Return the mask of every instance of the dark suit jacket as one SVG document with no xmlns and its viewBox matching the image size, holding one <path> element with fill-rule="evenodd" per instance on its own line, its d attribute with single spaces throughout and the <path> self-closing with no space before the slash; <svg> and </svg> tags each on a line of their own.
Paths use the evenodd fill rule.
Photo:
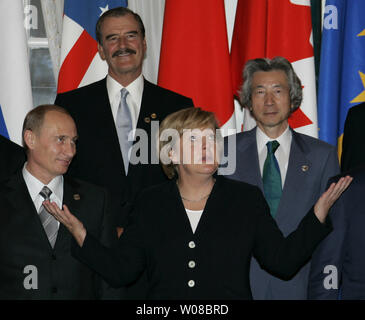
<svg viewBox="0 0 365 320">
<path fill-rule="evenodd" d="M 365 132 L 364 128 L 365 114 L 365 103 L 362 103 L 349 109 L 345 123 L 344 130 L 341 160 L 341 171 L 344 172 L 357 167 L 365 165 Z"/>
<path fill-rule="evenodd" d="M 285 239 L 269 213 L 269 209 L 261 192 L 257 187 L 222 177 L 218 177 L 213 189 L 207 201 L 204 211 L 195 233 L 193 233 L 175 181 L 171 181 L 149 188 L 142 193 L 136 204 L 135 213 L 135 223 L 127 229 L 120 239 L 116 248 L 108 250 L 101 246 L 89 230 L 82 248 L 77 245 L 73 247 L 73 254 L 100 274 L 113 286 L 122 286 L 132 281 L 146 268 L 149 286 L 148 298 L 153 299 L 252 299 L 249 281 L 249 268 L 251 259 L 254 255 L 263 267 L 278 276 L 287 279 L 291 278 L 310 257 L 312 252 L 317 245 L 331 230 L 330 222 L 321 225 L 311 209 L 301 223 L 299 229 Z M 193 269 L 188 266 L 189 261 L 195 261 L 196 265 Z M 192 288 L 188 284 L 190 280 L 196 281 Z"/>
<path fill-rule="evenodd" d="M 275 218 L 276 223 L 285 236 L 295 230 L 302 219 L 318 199 L 325 189 L 329 178 L 339 173 L 339 167 L 336 149 L 332 146 L 320 140 L 292 131 L 292 140 L 286 177 L 282 195 Z M 251 287 L 254 299 L 306 299 L 310 264 L 306 264 L 291 281 L 283 281 L 271 275 L 260 267 L 257 261 L 253 259 L 250 272 Z M 250 131 L 236 134 L 236 158 L 228 161 L 236 161 L 236 171 L 228 177 L 233 179 L 246 182 L 258 186 L 263 192 L 263 184 L 259 164 L 255 129 Z M 227 150 L 227 144 L 229 136 L 225 140 L 225 150 Z"/>
<path fill-rule="evenodd" d="M 348 172 L 354 179 L 351 184 L 335 204 L 330 212 L 330 216 L 333 223 L 334 230 L 318 247 L 313 255 L 309 282 L 308 299 L 365 299 L 365 214 L 364 194 L 365 186 L 365 166 Z M 339 180 L 337 176 L 328 183 Z M 328 270 L 324 269 L 329 265 Z"/>
<path fill-rule="evenodd" d="M 128 208 L 127 204 L 132 202 L 137 193 L 145 187 L 163 182 L 167 179 L 158 162 L 154 164 L 130 164 L 127 177 L 125 174 L 124 165 L 114 121 L 108 97 L 105 79 L 89 85 L 57 96 L 55 103 L 67 109 L 73 117 L 76 123 L 79 136 L 77 147 L 77 152 L 68 172 L 72 176 L 107 188 L 112 197 L 112 210 L 119 215 L 116 219 L 116 223 L 120 226 L 124 225 L 128 209 L 122 212 L 122 208 Z M 150 141 L 156 137 L 151 137 L 151 123 L 147 122 L 154 119 L 150 115 L 155 114 L 155 120 L 161 121 L 169 114 L 184 108 L 193 106 L 192 100 L 178 94 L 155 85 L 145 80 L 140 112 L 136 127 L 146 131 L 148 139 L 148 163 L 150 163 L 151 145 Z"/>
<path fill-rule="evenodd" d="M 60 226 L 54 250 L 50 245 L 23 178 L 21 171 L 19 171 L 3 184 L 0 189 L 0 299 L 95 299 L 105 297 L 109 297 L 106 288 L 102 288 L 100 279 L 90 270 L 71 256 L 71 242 L 75 240 L 64 226 Z M 106 245 L 110 245 L 112 240 L 117 238 L 115 228 L 111 229 L 110 218 L 107 208 L 106 191 L 96 186 L 66 177 L 64 181 L 64 197 L 63 202 L 68 205 L 71 212 L 75 214 L 96 237 Z M 25 266 L 33 266 L 37 267 L 38 289 L 25 289 L 23 282 L 28 275 L 24 271 Z M 73 195 L 79 195 L 79 200 Z"/>
<path fill-rule="evenodd" d="M 23 148 L 17 144 L 0 135 L 0 181 L 4 180 L 13 174 L 22 167 L 24 163 L 26 158 L 25 153 Z"/>
</svg>

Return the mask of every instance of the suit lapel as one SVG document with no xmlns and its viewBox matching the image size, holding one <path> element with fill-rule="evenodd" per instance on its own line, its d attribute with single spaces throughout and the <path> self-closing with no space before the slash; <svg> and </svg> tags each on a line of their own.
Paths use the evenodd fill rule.
<svg viewBox="0 0 365 320">
<path fill-rule="evenodd" d="M 292 140 L 289 159 L 287 172 L 284 185 L 282 197 L 277 211 L 276 220 L 280 222 L 284 220 L 286 216 L 292 214 L 286 209 L 287 203 L 292 203 L 296 201 L 296 197 L 301 197 L 301 190 L 304 186 L 308 185 L 307 180 L 310 174 L 312 165 L 311 161 L 308 159 L 307 155 L 309 151 L 308 147 L 298 134 L 294 131 L 292 131 Z"/>
<path fill-rule="evenodd" d="M 48 250 L 52 250 L 52 248 L 42 225 L 37 211 L 31 198 L 27 187 L 22 175 L 22 171 L 19 170 L 8 182 L 9 192 L 7 196 L 8 197 L 12 212 L 17 215 L 17 219 L 21 220 L 21 224 L 27 229 L 25 232 L 31 232 L 33 237 L 38 237 L 40 240 L 40 245 L 43 245 L 44 249 Z"/>
<path fill-rule="evenodd" d="M 189 219 L 187 215 L 176 184 L 176 180 L 172 180 L 168 186 L 169 190 L 169 196 L 166 200 L 162 205 L 165 207 L 164 212 L 168 213 L 168 217 L 166 217 L 166 221 L 170 221 L 170 225 L 166 226 L 172 233 L 178 237 L 184 238 L 192 235 L 192 231 Z"/>
<path fill-rule="evenodd" d="M 79 203 L 80 203 L 81 196 L 78 192 L 77 183 L 73 180 L 68 177 L 64 177 L 64 185 L 63 204 L 66 204 L 72 214 L 79 218 L 80 207 Z M 64 225 L 60 224 L 58 232 L 57 238 L 54 249 L 59 251 L 61 248 L 65 250 L 69 250 L 69 240 L 71 236 L 69 232 Z"/>
<path fill-rule="evenodd" d="M 263 184 L 261 175 L 260 171 L 258 155 L 256 139 L 256 127 L 243 135 L 241 137 L 245 139 L 236 138 L 240 140 L 237 143 L 237 161 L 236 165 L 239 170 L 237 170 L 238 174 L 238 179 L 257 186 L 263 191 Z"/>
<path fill-rule="evenodd" d="M 225 201 L 221 200 L 225 198 L 222 195 L 222 188 L 224 188 L 223 182 L 223 178 L 217 175 L 216 180 L 211 193 L 207 201 L 202 215 L 198 225 L 195 233 L 196 237 L 201 238 L 206 238 L 205 235 L 214 232 L 217 227 L 221 225 L 223 215 L 221 214 L 225 212 Z"/>
<path fill-rule="evenodd" d="M 92 96 L 98 97 L 98 101 L 95 101 L 91 104 L 93 109 L 87 114 L 90 114 L 89 128 L 93 122 L 95 130 L 100 137 L 98 138 L 99 140 L 101 136 L 101 141 L 108 141 L 108 145 L 106 146 L 108 154 L 113 155 L 113 156 L 123 172 L 125 174 L 122 155 L 119 142 L 118 135 L 113 116 L 108 95 L 106 84 L 106 78 L 102 79 L 95 88 L 96 93 Z M 102 128 L 102 130 L 97 130 L 97 128 Z"/>
<path fill-rule="evenodd" d="M 160 116 L 159 112 L 158 103 L 155 103 L 156 97 L 153 89 L 153 85 L 144 79 L 144 87 L 142 97 L 141 106 L 137 123 L 137 128 L 143 129 L 147 132 L 149 137 L 151 132 L 151 121 L 160 121 Z"/>
</svg>

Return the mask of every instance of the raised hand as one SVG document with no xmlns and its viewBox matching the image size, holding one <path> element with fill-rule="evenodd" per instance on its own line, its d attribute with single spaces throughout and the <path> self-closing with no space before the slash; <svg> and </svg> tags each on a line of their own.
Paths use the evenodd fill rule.
<svg viewBox="0 0 365 320">
<path fill-rule="evenodd" d="M 81 221 L 79 220 L 71 213 L 66 205 L 63 205 L 63 210 L 61 210 L 55 202 L 51 202 L 47 200 L 43 202 L 43 204 L 47 211 L 52 215 L 61 223 L 67 228 L 74 237 L 80 247 L 82 247 L 84 240 L 86 236 L 86 230 L 83 225 Z"/>
<path fill-rule="evenodd" d="M 328 215 L 329 210 L 335 202 L 341 195 L 346 189 L 352 181 L 353 177 L 347 176 L 339 179 L 337 183 L 332 183 L 328 189 L 322 195 L 315 204 L 314 208 L 314 212 L 319 220 L 323 223 Z"/>
</svg>

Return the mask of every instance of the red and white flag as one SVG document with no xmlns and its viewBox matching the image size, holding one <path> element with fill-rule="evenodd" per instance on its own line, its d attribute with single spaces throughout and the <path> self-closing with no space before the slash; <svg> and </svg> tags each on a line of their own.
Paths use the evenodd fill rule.
<svg viewBox="0 0 365 320">
<path fill-rule="evenodd" d="M 242 83 L 242 71 L 247 60 L 256 58 L 282 56 L 288 59 L 292 64 L 303 85 L 303 101 L 301 107 L 293 113 L 289 120 L 290 126 L 300 132 L 318 138 L 314 57 L 313 45 L 310 0 L 238 0 L 231 49 L 231 59 L 233 90 L 235 96 Z M 244 130 L 249 130 L 255 125 L 254 120 L 247 121 L 249 113 L 246 109 L 245 113 Z"/>
<path fill-rule="evenodd" d="M 229 48 L 228 44 L 224 0 L 166 0 L 160 57 L 158 85 L 192 98 L 195 106 L 215 113 L 223 129 L 235 129 L 234 104 L 233 100 L 230 67 Z"/>
<path fill-rule="evenodd" d="M 126 0 L 65 0 L 64 9 L 60 68 L 58 79 L 58 87 L 57 92 L 60 93 L 78 88 L 99 80 L 106 76 L 108 67 L 105 61 L 102 61 L 98 53 L 95 29 L 96 23 L 98 19 L 105 11 L 118 6 L 127 6 Z"/>
</svg>

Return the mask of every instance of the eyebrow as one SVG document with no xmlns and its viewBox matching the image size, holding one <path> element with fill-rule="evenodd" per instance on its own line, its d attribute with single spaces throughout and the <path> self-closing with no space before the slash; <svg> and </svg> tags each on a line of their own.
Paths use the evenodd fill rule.
<svg viewBox="0 0 365 320">
<path fill-rule="evenodd" d="M 280 87 L 282 88 L 287 87 L 281 84 L 274 84 L 272 85 L 270 86 L 272 87 L 276 87 L 274 88 L 279 87 Z M 265 88 L 265 86 L 260 84 L 256 86 L 252 89 L 262 88 Z"/>
<path fill-rule="evenodd" d="M 118 33 L 114 33 L 109 35 L 108 35 L 104 38 L 107 40 L 115 36 L 119 35 Z M 132 31 L 125 32 L 125 34 L 138 34 L 140 33 L 136 30 L 132 30 Z"/>
</svg>

